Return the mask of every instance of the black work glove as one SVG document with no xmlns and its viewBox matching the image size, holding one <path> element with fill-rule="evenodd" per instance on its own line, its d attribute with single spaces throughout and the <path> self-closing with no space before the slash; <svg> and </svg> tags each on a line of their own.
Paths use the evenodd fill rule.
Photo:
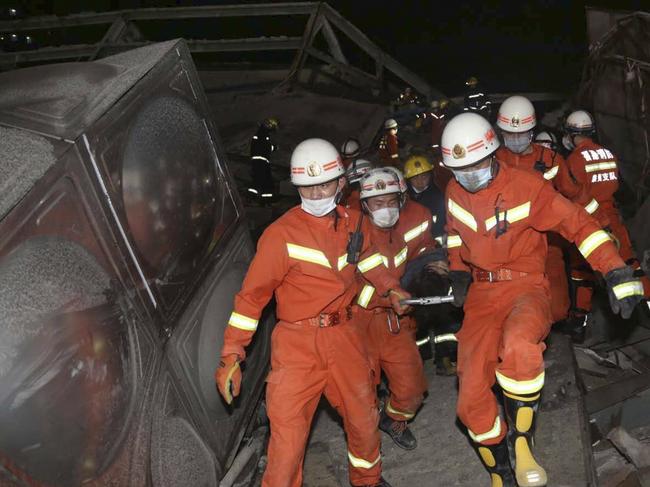
<svg viewBox="0 0 650 487">
<path fill-rule="evenodd" d="M 610 305 L 614 313 L 619 313 L 623 319 L 628 319 L 631 315 L 636 305 L 644 299 L 643 285 L 639 279 L 634 277 L 632 268 L 628 266 L 626 266 L 612 270 L 605 275 L 605 280 L 607 284 Z"/>
<path fill-rule="evenodd" d="M 471 273 L 464 271 L 452 271 L 449 272 L 449 277 L 451 281 L 452 293 L 454 297 L 453 305 L 460 308 L 463 307 L 465 301 L 469 286 L 472 280 Z"/>
</svg>

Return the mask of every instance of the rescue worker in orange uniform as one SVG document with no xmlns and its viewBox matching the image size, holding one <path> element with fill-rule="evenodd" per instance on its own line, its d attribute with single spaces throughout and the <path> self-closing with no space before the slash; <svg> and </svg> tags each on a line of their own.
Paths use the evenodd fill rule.
<svg viewBox="0 0 650 487">
<path fill-rule="evenodd" d="M 432 100 L 431 105 L 432 110 L 428 115 L 431 119 L 431 146 L 433 150 L 439 152 L 441 136 L 448 119 L 447 114 L 448 100 Z"/>
<path fill-rule="evenodd" d="M 291 158 L 291 180 L 298 188 L 302 203 L 290 210 L 268 227 L 259 240 L 258 249 L 235 301 L 234 308 L 225 332 L 221 358 L 215 377 L 219 391 L 228 404 L 239 393 L 242 377 L 240 365 L 246 356 L 245 347 L 251 342 L 262 310 L 275 294 L 278 323 L 273 331 L 271 349 L 271 371 L 268 377 L 266 395 L 271 434 L 268 450 L 268 464 L 262 482 L 263 487 L 299 487 L 302 483 L 302 466 L 312 418 L 322 393 L 342 416 L 348 443 L 349 475 L 353 486 L 388 486 L 381 476 L 380 442 L 374 380 L 365 345 L 365 328 L 353 303 L 358 287 L 355 269 L 365 274 L 382 295 L 387 295 L 396 312 L 403 313 L 406 309 L 398 303 L 407 293 L 400 290 L 398 281 L 381 270 L 383 264 L 380 253 L 369 254 L 355 266 L 347 262 L 348 235 L 355 230 L 360 212 L 343 208 L 336 203 L 344 184 L 344 169 L 339 154 L 330 143 L 321 139 L 307 139 L 296 147 Z"/>
<path fill-rule="evenodd" d="M 348 138 L 341 146 L 341 154 L 344 166 L 346 171 L 354 161 L 359 157 L 360 153 L 360 144 L 358 140 L 354 138 Z"/>
<path fill-rule="evenodd" d="M 341 199 L 341 204 L 347 208 L 352 208 L 356 210 L 361 210 L 360 191 L 360 182 L 363 176 L 372 169 L 372 164 L 368 161 L 364 159 L 355 159 L 345 172 L 347 183 Z"/>
<path fill-rule="evenodd" d="M 496 152 L 496 156 L 499 161 L 510 166 L 531 171 L 553 184 L 556 190 L 572 201 L 578 200 L 579 189 L 570 176 L 565 160 L 560 154 L 541 145 L 533 143 L 533 131 L 537 124 L 534 106 L 526 97 L 515 95 L 505 100 L 499 108 L 496 125 L 501 131 L 504 143 Z M 553 321 L 558 322 L 567 318 L 570 305 L 569 287 L 565 267 L 563 248 L 568 245 L 558 234 L 550 233 L 547 236 L 549 245 L 546 263 L 546 273 L 550 281 L 552 297 L 551 304 Z M 589 211 L 595 211 L 594 204 L 584 207 Z"/>
<path fill-rule="evenodd" d="M 427 386 L 421 358 L 415 341 L 416 323 L 410 316 L 397 316 L 388 301 L 377 294 L 373 285 L 366 282 L 359 294 L 358 304 L 369 311 L 368 342 L 371 357 L 377 371 L 383 370 L 387 377 L 390 393 L 382 412 L 379 425 L 380 429 L 388 433 L 399 447 L 410 451 L 417 446 L 417 440 L 406 423 L 413 419 L 422 402 Z M 372 222 L 369 237 L 377 251 L 383 256 L 387 272 L 399 280 L 404 273 L 407 262 L 421 254 L 435 250 L 435 242 L 430 234 L 431 213 L 421 205 L 406 199 L 406 184 L 399 170 L 392 168 L 376 168 L 367 173 L 361 180 L 361 198 L 363 210 Z M 378 373 L 376 377 L 378 385 L 380 377 Z"/>
<path fill-rule="evenodd" d="M 455 306 L 464 306 L 465 317 L 457 338 L 459 343 L 458 354 L 459 395 L 457 411 L 491 477 L 492 486 L 516 486 L 534 486 L 547 486 L 547 472 L 536 462 L 531 450 L 541 390 L 544 384 L 544 340 L 551 326 L 550 291 L 544 272 L 547 248 L 544 232 L 555 231 L 576 244 L 590 264 L 605 276 L 612 308 L 626 319 L 641 299 L 642 286 L 629 267 L 625 266 L 608 234 L 578 205 L 569 201 L 533 173 L 501 164 L 494 155 L 500 144 L 489 122 L 476 113 L 464 113 L 449 121 L 442 138 L 442 151 L 445 165 L 454 171 L 455 180 L 447 188 L 447 218 L 449 265 Z M 507 428 L 500 416 L 497 399 L 492 390 L 496 382 L 502 388 Z"/>
<path fill-rule="evenodd" d="M 635 275 L 643 281 L 646 298 L 650 295 L 650 282 L 643 272 L 633 248 L 626 228 L 618 211 L 614 195 L 619 187 L 618 161 L 611 151 L 596 143 L 593 139 L 595 124 L 591 115 L 582 109 L 570 114 L 566 119 L 563 143 L 566 148 L 572 151 L 567 159 L 568 166 L 582 193 L 593 199 L 597 208 L 595 216 L 603 227 L 614 236 L 619 246 L 619 253 L 626 263 L 634 268 Z M 584 328 L 591 305 L 595 276 L 577 252 L 573 252 L 571 280 L 574 288 L 574 308 L 571 314 L 574 329 Z"/>
<path fill-rule="evenodd" d="M 399 167 L 401 166 L 401 162 L 399 158 L 399 145 L 397 136 L 398 128 L 397 122 L 393 119 L 387 119 L 384 124 L 385 133 L 380 140 L 378 150 L 382 165 L 386 166 Z"/>
</svg>

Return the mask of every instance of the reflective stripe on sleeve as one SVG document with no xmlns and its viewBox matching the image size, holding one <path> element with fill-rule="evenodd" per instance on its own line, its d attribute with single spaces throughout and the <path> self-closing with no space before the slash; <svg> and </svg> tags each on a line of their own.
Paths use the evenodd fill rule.
<svg viewBox="0 0 650 487">
<path fill-rule="evenodd" d="M 506 391 L 516 394 L 532 394 L 541 390 L 544 384 L 545 377 L 545 373 L 543 370 L 536 378 L 529 380 L 519 381 L 509 378 L 497 371 L 495 371 L 496 377 L 499 384 Z"/>
<path fill-rule="evenodd" d="M 375 289 L 373 286 L 365 284 L 358 298 L 357 303 L 364 308 L 367 308 L 368 304 L 369 304 L 372 297 L 374 295 Z"/>
<path fill-rule="evenodd" d="M 294 259 L 314 263 L 329 268 L 331 268 L 330 264 L 325 255 L 322 251 L 301 246 L 295 244 L 287 243 L 287 248 L 289 257 Z"/>
<path fill-rule="evenodd" d="M 375 268 L 380 265 L 385 264 L 385 259 L 380 253 L 376 253 L 359 262 L 357 266 L 360 272 L 364 273 L 369 271 Z"/>
<path fill-rule="evenodd" d="M 339 271 L 343 269 L 344 267 L 348 265 L 347 259 L 348 255 L 347 253 L 338 258 L 338 269 Z"/>
<path fill-rule="evenodd" d="M 544 179 L 549 180 L 555 178 L 558 173 L 559 169 L 559 166 L 555 166 L 550 169 L 549 170 L 544 172 L 543 175 Z"/>
<path fill-rule="evenodd" d="M 375 460 L 371 462 L 361 458 L 355 456 L 348 450 L 348 456 L 350 464 L 354 467 L 358 468 L 369 469 L 375 466 L 381 460 L 381 454 Z"/>
<path fill-rule="evenodd" d="M 404 247 L 394 258 L 394 263 L 395 267 L 399 267 L 400 265 L 406 261 L 408 253 L 408 247 Z"/>
<path fill-rule="evenodd" d="M 479 443 L 490 439 L 497 438 L 501 433 L 501 424 L 500 417 L 497 415 L 492 429 L 487 432 L 480 434 L 476 434 L 468 428 L 468 433 L 470 437 L 474 442 Z"/>
<path fill-rule="evenodd" d="M 594 214 L 598 208 L 600 204 L 595 200 L 597 199 L 593 199 L 585 206 L 585 210 L 590 214 Z"/>
<path fill-rule="evenodd" d="M 231 326 L 244 330 L 249 331 L 256 331 L 258 324 L 258 320 L 251 318 L 233 311 L 231 314 L 228 324 Z"/>
<path fill-rule="evenodd" d="M 593 172 L 613 169 L 617 167 L 617 163 L 612 161 L 610 162 L 594 163 L 590 164 L 586 164 L 584 168 L 585 172 L 589 173 Z"/>
<path fill-rule="evenodd" d="M 644 292 L 643 285 L 641 281 L 635 280 L 616 285 L 611 288 L 616 298 L 620 300 L 631 296 L 638 295 L 643 296 Z"/>
<path fill-rule="evenodd" d="M 611 240 L 608 234 L 603 230 L 598 230 L 587 237 L 579 246 L 579 250 L 581 254 L 585 257 L 585 259 L 589 257 L 594 250 L 604 243 Z"/>
<path fill-rule="evenodd" d="M 450 213 L 460 221 L 471 229 L 476 232 L 478 228 L 477 223 L 474 217 L 470 213 L 455 202 L 450 198 L 448 201 L 448 208 Z"/>
<path fill-rule="evenodd" d="M 428 229 L 429 225 L 429 221 L 425 221 L 408 231 L 404 235 L 404 239 L 407 243 L 417 237 L 423 233 Z"/>
<path fill-rule="evenodd" d="M 529 216 L 530 212 L 531 203 L 529 200 L 528 202 L 503 212 L 499 212 L 499 219 L 501 220 L 505 218 L 511 224 L 521 220 Z M 496 217 L 494 216 L 485 221 L 486 229 L 488 231 L 493 228 L 496 224 Z"/>
<path fill-rule="evenodd" d="M 462 244 L 462 240 L 460 236 L 458 235 L 449 235 L 447 238 L 447 248 L 451 248 L 460 247 Z"/>
</svg>

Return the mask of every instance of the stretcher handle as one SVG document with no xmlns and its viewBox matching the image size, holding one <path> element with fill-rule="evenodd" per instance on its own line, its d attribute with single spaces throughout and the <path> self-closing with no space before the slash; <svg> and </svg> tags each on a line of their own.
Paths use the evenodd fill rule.
<svg viewBox="0 0 650 487">
<path fill-rule="evenodd" d="M 401 300 L 400 304 L 405 306 L 408 305 L 434 305 L 446 303 L 450 303 L 454 301 L 454 295 L 447 295 L 445 296 L 430 296 L 426 297 Z"/>
</svg>

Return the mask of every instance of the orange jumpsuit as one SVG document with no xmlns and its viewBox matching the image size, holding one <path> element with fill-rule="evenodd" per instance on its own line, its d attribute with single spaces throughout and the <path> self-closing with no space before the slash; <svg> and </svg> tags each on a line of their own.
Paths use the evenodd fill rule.
<svg viewBox="0 0 650 487">
<path fill-rule="evenodd" d="M 408 316 L 399 317 L 399 323 L 387 299 L 378 295 L 373 286 L 366 281 L 359 294 L 358 304 L 365 309 L 370 316 L 368 328 L 368 348 L 377 372 L 383 369 L 388 379 L 390 394 L 385 410 L 388 416 L 397 421 L 406 421 L 412 419 L 420 406 L 427 387 L 422 361 L 415 341 L 416 323 L 414 319 Z M 404 273 L 407 262 L 425 251 L 434 249 L 436 245 L 430 231 L 432 216 L 430 211 L 418 203 L 408 200 L 400 212 L 398 223 L 392 229 L 383 229 L 372 225 L 369 236 L 376 250 L 381 253 L 388 268 L 383 270 L 399 280 Z M 376 385 L 380 380 L 380 373 L 376 374 Z"/>
<path fill-rule="evenodd" d="M 341 203 L 347 208 L 351 208 L 357 210 L 361 210 L 360 192 L 359 189 L 351 189 L 348 193 L 345 198 Z"/>
<path fill-rule="evenodd" d="M 512 167 L 534 171 L 535 174 L 552 183 L 556 190 L 569 199 L 574 200 L 578 197 L 579 189 L 570 175 L 564 158 L 556 152 L 537 144 L 531 144 L 532 152 L 525 154 L 514 153 L 503 146 L 499 148 L 496 154 L 498 160 Z M 554 323 L 567 318 L 570 305 L 570 299 L 568 281 L 565 268 L 563 247 L 567 246 L 566 242 L 556 234 L 550 232 L 547 236 L 549 245 L 545 271 L 549 279 L 552 299 L 551 304 L 552 316 Z"/>
<path fill-rule="evenodd" d="M 539 392 L 544 382 L 543 341 L 550 329 L 551 317 L 549 284 L 544 274 L 547 249 L 546 231 L 555 231 L 571 242 L 575 242 L 592 266 L 604 274 L 624 264 L 610 238 L 580 206 L 566 199 L 533 173 L 500 164 L 497 174 L 488 187 L 474 194 L 467 192 L 455 180 L 449 184 L 447 194 L 447 221 L 450 270 L 472 272 L 473 278 L 464 307 L 465 315 L 461 330 L 457 334 L 459 344 L 458 357 L 459 395 L 457 412 L 475 443 L 498 444 L 506 434 L 506 428 L 502 428 L 497 403 L 492 388 L 496 380 L 505 392 L 515 395 L 527 395 Z"/>
<path fill-rule="evenodd" d="M 601 225 L 611 231 L 618 242 L 620 255 L 626 263 L 635 269 L 635 274 L 643 281 L 645 297 L 650 296 L 650 280 L 644 275 L 632 246 L 627 230 L 624 225 L 617 208 L 614 196 L 619 187 L 619 172 L 617 167 L 618 161 L 612 153 L 592 140 L 586 139 L 579 144 L 568 157 L 567 161 L 570 171 L 576 179 L 582 193 L 596 200 L 598 208 L 595 215 Z M 577 284 L 575 305 L 579 312 L 588 313 L 591 309 L 591 300 L 593 292 L 593 272 L 585 264 L 578 253 L 574 252 L 572 256 L 572 279 Z M 590 285 L 579 285 L 585 282 Z"/>
<path fill-rule="evenodd" d="M 350 306 L 357 292 L 356 268 L 362 269 L 382 294 L 399 283 L 381 271 L 382 261 L 378 254 L 370 255 L 356 267 L 346 263 L 348 234 L 355 230 L 360 212 L 339 207 L 336 211 L 337 216 L 313 217 L 298 207 L 291 209 L 267 228 L 259 240 L 258 248 L 239 293 L 235 297 L 234 309 L 225 333 L 222 355 L 235 354 L 245 358 L 244 347 L 250 343 L 263 309 L 274 294 L 277 302 L 276 313 L 278 322 L 272 334 L 271 353 L 271 371 L 268 377 L 266 396 L 271 429 L 267 467 L 262 483 L 263 487 L 299 487 L 302 483 L 302 465 L 312 418 L 322 393 L 342 416 L 347 437 L 350 481 L 354 485 L 371 485 L 379 481 L 381 471 L 380 448 L 374 379 L 365 344 L 365 328 L 355 307 Z"/>
<path fill-rule="evenodd" d="M 387 132 L 382 137 L 379 143 L 379 155 L 383 166 L 391 166 L 400 168 L 401 164 L 398 151 L 398 140 L 397 135 Z"/>
</svg>

